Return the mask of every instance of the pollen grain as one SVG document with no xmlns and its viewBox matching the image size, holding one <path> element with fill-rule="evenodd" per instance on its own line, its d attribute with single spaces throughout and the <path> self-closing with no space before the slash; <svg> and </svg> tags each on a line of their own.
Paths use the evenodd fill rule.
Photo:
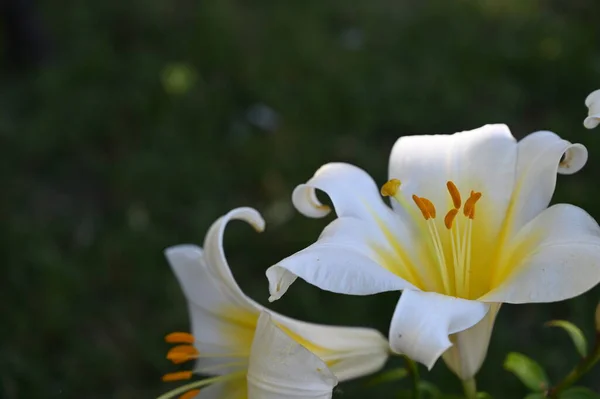
<svg viewBox="0 0 600 399">
<path fill-rule="evenodd" d="M 165 340 L 167 343 L 171 343 L 190 344 L 194 343 L 194 338 L 191 334 L 183 332 L 174 332 L 165 336 Z"/>
<path fill-rule="evenodd" d="M 200 389 L 193 389 L 181 395 L 178 399 L 192 399 L 196 397 L 200 392 Z"/>
<path fill-rule="evenodd" d="M 477 202 L 478 202 L 482 195 L 481 192 L 474 192 L 472 191 L 470 196 L 465 203 L 465 205 L 463 211 L 465 216 L 471 219 L 474 219 L 475 213 L 475 206 Z"/>
<path fill-rule="evenodd" d="M 415 203 L 421 212 L 425 220 L 429 220 L 432 216 L 430 215 L 427 207 L 420 197 L 416 196 L 418 195 L 413 195 L 412 198 Z"/>
<path fill-rule="evenodd" d="M 458 213 L 458 209 L 457 208 L 453 208 L 447 213 L 444 219 L 444 222 L 447 229 L 450 230 L 452 229 L 452 226 L 455 218 Z"/>
<path fill-rule="evenodd" d="M 460 193 L 458 189 L 454 183 L 452 181 L 448 181 L 447 184 L 447 188 L 451 197 L 453 202 L 454 208 L 459 209 L 460 209 L 462 203 Z"/>
<path fill-rule="evenodd" d="M 176 372 L 170 373 L 163 375 L 162 380 L 164 382 L 176 381 L 183 380 L 187 380 L 191 378 L 192 376 L 192 372 L 190 371 L 179 371 L 181 372 Z"/>
</svg>

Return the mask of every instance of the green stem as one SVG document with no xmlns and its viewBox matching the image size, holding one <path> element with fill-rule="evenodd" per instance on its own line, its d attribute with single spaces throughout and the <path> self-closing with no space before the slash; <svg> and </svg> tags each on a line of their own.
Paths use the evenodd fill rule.
<svg viewBox="0 0 600 399">
<path fill-rule="evenodd" d="M 474 378 L 470 378 L 470 379 L 462 381 L 463 388 L 465 395 L 466 399 L 476 399 L 477 395 L 476 382 Z"/>
<path fill-rule="evenodd" d="M 551 398 L 558 399 L 558 394 L 572 385 L 591 369 L 600 359 L 600 331 L 596 335 L 596 341 L 593 349 L 590 354 L 582 359 L 578 365 L 560 382 L 555 386 L 547 391 L 546 397 Z"/>
<path fill-rule="evenodd" d="M 419 375 L 418 368 L 415 362 L 407 356 L 403 355 L 402 357 L 404 358 L 408 372 L 412 382 L 414 391 L 413 395 L 413 399 L 420 399 Z"/>
</svg>

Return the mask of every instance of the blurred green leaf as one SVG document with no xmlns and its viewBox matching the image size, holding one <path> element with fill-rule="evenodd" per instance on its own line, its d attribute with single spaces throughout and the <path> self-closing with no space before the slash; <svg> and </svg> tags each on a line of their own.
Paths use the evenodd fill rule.
<svg viewBox="0 0 600 399">
<path fill-rule="evenodd" d="M 442 395 L 442 393 L 433 383 L 426 381 L 420 380 L 419 383 L 418 388 L 419 386 L 419 393 L 424 394 L 420 396 L 423 398 L 441 399 L 446 397 Z"/>
<path fill-rule="evenodd" d="M 577 326 L 570 322 L 562 320 L 554 320 L 546 323 L 545 322 L 545 326 L 552 327 L 558 327 L 564 329 L 568 333 L 576 348 L 581 357 L 587 356 L 587 348 L 588 346 L 586 338 L 582 332 Z"/>
<path fill-rule="evenodd" d="M 485 392 L 478 392 L 476 398 L 479 399 L 493 399 L 493 398 L 489 393 Z"/>
<path fill-rule="evenodd" d="M 528 395 L 523 399 L 542 399 L 546 398 L 545 394 L 541 393 L 532 393 Z"/>
<path fill-rule="evenodd" d="M 408 375 L 408 371 L 404 368 L 396 368 L 381 373 L 369 380 L 366 384 L 366 386 L 372 386 L 391 382 L 400 380 L 404 378 Z"/>
<path fill-rule="evenodd" d="M 548 379 L 546 374 L 542 367 L 536 362 L 523 354 L 512 352 L 507 355 L 504 364 L 504 368 L 517 376 L 521 381 L 525 385 L 530 389 L 537 392 L 543 391 L 548 385 Z"/>
<path fill-rule="evenodd" d="M 564 391 L 559 395 L 559 399 L 600 399 L 600 394 L 596 393 L 589 389 L 585 387 L 574 387 Z"/>
</svg>

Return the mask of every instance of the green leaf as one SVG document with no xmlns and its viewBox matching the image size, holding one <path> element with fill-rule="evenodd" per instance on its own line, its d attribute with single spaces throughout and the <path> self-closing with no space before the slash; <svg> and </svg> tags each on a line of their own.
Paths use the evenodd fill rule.
<svg viewBox="0 0 600 399">
<path fill-rule="evenodd" d="M 489 393 L 485 392 L 478 392 L 476 395 L 476 399 L 493 399 L 491 395 Z"/>
<path fill-rule="evenodd" d="M 372 386 L 391 382 L 400 380 L 406 377 L 409 374 L 405 368 L 396 368 L 383 372 L 369 380 L 366 384 L 366 386 Z"/>
<path fill-rule="evenodd" d="M 436 399 L 443 398 L 441 391 L 432 383 L 427 381 L 421 380 L 420 380 L 418 384 L 418 388 L 422 398 L 434 398 Z"/>
<path fill-rule="evenodd" d="M 533 391 L 540 392 L 546 389 L 548 385 L 548 378 L 544 370 L 537 362 L 522 354 L 514 352 L 510 352 L 507 356 L 504 363 L 504 368 L 508 371 L 516 375 L 523 384 Z"/>
<path fill-rule="evenodd" d="M 545 323 L 545 326 L 552 327 L 558 327 L 564 329 L 568 333 L 576 348 L 581 357 L 587 356 L 587 348 L 588 346 L 586 338 L 582 332 L 577 326 L 570 322 L 562 320 L 554 320 L 549 322 Z"/>
<path fill-rule="evenodd" d="M 559 394 L 559 399 L 600 399 L 600 394 L 594 392 L 587 388 L 583 387 L 574 387 L 569 389 L 568 389 Z"/>
</svg>

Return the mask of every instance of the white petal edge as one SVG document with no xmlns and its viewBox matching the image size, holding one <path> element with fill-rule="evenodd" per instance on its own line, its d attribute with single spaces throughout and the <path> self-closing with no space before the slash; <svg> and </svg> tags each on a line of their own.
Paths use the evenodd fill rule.
<svg viewBox="0 0 600 399">
<path fill-rule="evenodd" d="M 442 295 L 437 293 L 405 290 L 402 295 L 394 312 L 390 327 L 389 337 L 391 349 L 398 353 L 402 353 L 431 369 L 437 360 L 446 350 L 452 346 L 449 335 L 458 333 L 472 327 L 485 317 L 489 309 L 489 304 Z"/>
<path fill-rule="evenodd" d="M 561 301 L 577 296 L 589 290 L 600 282 L 600 228 L 595 220 L 581 208 L 566 204 L 556 204 L 544 211 L 520 230 L 506 250 L 507 269 L 513 272 L 503 281 L 493 282 L 497 287 L 478 300 L 489 302 L 526 303 Z"/>
<path fill-rule="evenodd" d="M 332 397 L 332 389 L 337 385 L 337 379 L 324 362 L 306 348 L 299 344 L 274 324 L 268 312 L 262 312 L 259 318 L 251 352 L 247 377 L 249 399 L 313 398 L 324 399 Z"/>
<path fill-rule="evenodd" d="M 456 374 L 462 380 L 467 380 L 475 376 L 480 369 L 485 359 L 488 349 L 495 320 L 498 312 L 500 308 L 500 304 L 490 304 L 490 309 L 484 318 L 472 327 L 450 336 L 451 342 L 454 344 L 441 356 L 450 370 Z"/>
<path fill-rule="evenodd" d="M 321 325 L 300 321 L 271 312 L 272 320 L 290 333 L 302 338 L 306 346 L 324 361 L 333 363 L 330 369 L 340 381 L 356 378 L 374 373 L 383 367 L 389 356 L 389 344 L 386 338 L 378 331 L 370 328 Z"/>
<path fill-rule="evenodd" d="M 600 90 L 596 90 L 588 95 L 585 101 L 585 104 L 588 109 L 588 117 L 585 118 L 584 122 L 584 126 L 588 129 L 592 129 L 596 127 L 600 124 Z"/>
<path fill-rule="evenodd" d="M 382 292 L 400 290 L 407 288 L 416 289 L 412 284 L 386 269 L 381 264 L 372 243 L 367 242 L 367 237 L 377 240 L 377 234 L 373 229 L 372 225 L 356 218 L 344 217 L 335 220 L 326 227 L 318 241 L 305 249 L 284 259 L 277 264 L 267 269 L 266 274 L 269 281 L 270 301 L 280 299 L 295 279 L 299 277 L 309 283 L 327 291 L 338 293 L 356 295 L 369 295 Z M 385 248 L 388 244 L 384 240 L 376 242 Z"/>
</svg>

